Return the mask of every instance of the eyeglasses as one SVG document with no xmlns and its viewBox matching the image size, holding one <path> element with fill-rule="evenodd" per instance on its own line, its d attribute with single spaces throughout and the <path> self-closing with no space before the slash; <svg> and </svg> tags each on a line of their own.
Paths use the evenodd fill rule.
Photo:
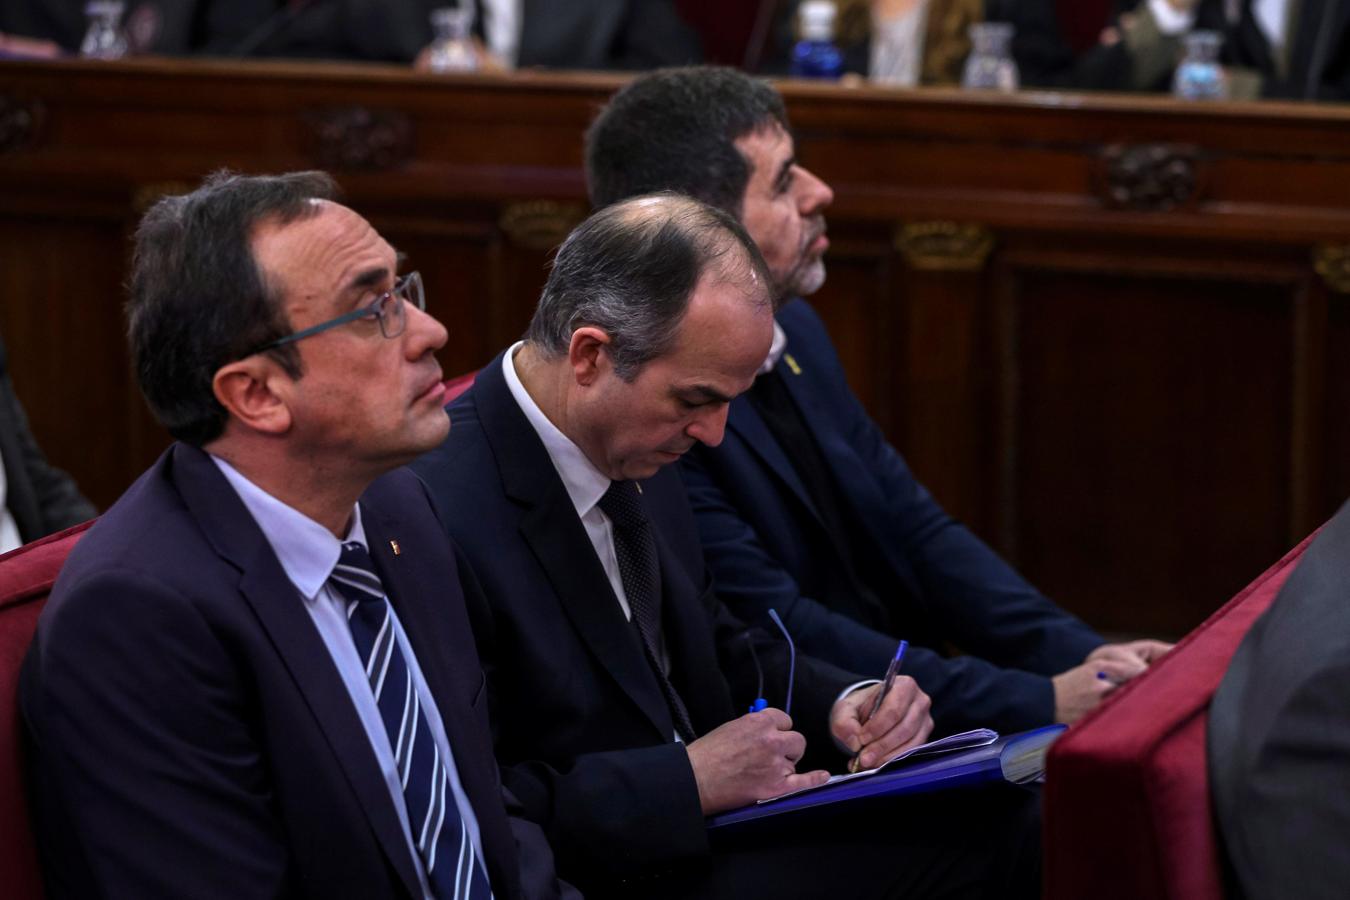
<svg viewBox="0 0 1350 900">
<path fill-rule="evenodd" d="M 425 311 L 425 297 L 420 272 L 414 271 L 400 278 L 391 290 L 383 293 L 370 304 L 337 317 L 282 337 L 257 348 L 249 355 L 262 352 L 297 341 L 349 322 L 373 317 L 378 323 L 382 336 L 387 339 L 398 337 L 406 329 L 407 317 L 405 303 L 412 303 L 420 310 Z"/>
</svg>

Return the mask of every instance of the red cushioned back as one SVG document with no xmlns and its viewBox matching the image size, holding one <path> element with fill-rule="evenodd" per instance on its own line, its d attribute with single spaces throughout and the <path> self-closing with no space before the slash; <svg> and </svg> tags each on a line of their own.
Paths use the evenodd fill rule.
<svg viewBox="0 0 1350 900">
<path fill-rule="evenodd" d="M 3 896 L 33 900 L 42 896 L 42 885 L 29 823 L 22 779 L 20 728 L 17 694 L 19 668 L 29 646 L 38 617 L 67 554 L 92 522 L 74 527 L 0 556 L 0 879 Z"/>
<path fill-rule="evenodd" d="M 472 386 L 476 379 L 477 371 L 474 371 L 443 381 L 445 392 L 443 403 L 447 406 Z"/>
<path fill-rule="evenodd" d="M 1269 607 L 1313 537 L 1309 537 L 1184 639 L 1145 674 L 1124 687 L 1068 731 L 1050 750 L 1044 796 L 1045 900 L 1141 900 L 1223 900 L 1222 876 L 1211 813 L 1205 751 L 1208 707 L 1235 650 L 1255 620 Z"/>
</svg>

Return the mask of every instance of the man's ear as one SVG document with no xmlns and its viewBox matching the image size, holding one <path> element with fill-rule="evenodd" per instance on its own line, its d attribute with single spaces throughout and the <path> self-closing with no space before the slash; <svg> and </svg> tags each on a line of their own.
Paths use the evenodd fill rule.
<svg viewBox="0 0 1350 900">
<path fill-rule="evenodd" d="M 612 371 L 613 366 L 608 352 L 612 347 L 612 338 L 603 329 L 593 326 L 583 326 L 573 332 L 569 346 L 568 359 L 578 385 L 591 385 L 603 372 Z"/>
<path fill-rule="evenodd" d="M 251 430 L 270 435 L 282 435 L 292 426 L 292 415 L 285 398 L 290 394 L 283 389 L 294 380 L 276 362 L 260 354 L 222 366 L 214 375 L 212 385 L 215 396 L 232 418 Z"/>
</svg>

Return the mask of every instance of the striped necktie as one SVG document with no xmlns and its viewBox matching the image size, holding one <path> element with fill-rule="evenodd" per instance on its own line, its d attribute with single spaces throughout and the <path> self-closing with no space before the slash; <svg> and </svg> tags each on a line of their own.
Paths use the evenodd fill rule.
<svg viewBox="0 0 1350 900">
<path fill-rule="evenodd" d="M 346 612 L 354 643 L 361 658 L 392 749 L 403 792 L 413 841 L 437 900 L 488 900 L 493 897 L 484 868 L 478 859 L 452 792 L 448 770 L 431 735 L 409 667 L 396 638 L 390 606 L 369 554 L 359 542 L 343 543 L 341 556 L 329 580 L 347 602 Z"/>
</svg>

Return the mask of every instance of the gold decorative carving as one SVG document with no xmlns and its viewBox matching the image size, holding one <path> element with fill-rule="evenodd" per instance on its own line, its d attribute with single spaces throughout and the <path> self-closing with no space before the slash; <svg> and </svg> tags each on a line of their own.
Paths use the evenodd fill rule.
<svg viewBox="0 0 1350 900">
<path fill-rule="evenodd" d="M 0 154 L 15 151 L 33 139 L 41 121 L 43 109 L 41 104 L 35 101 L 24 101 L 5 95 L 0 95 Z"/>
<path fill-rule="evenodd" d="M 137 187 L 133 195 L 132 205 L 138 215 L 143 213 L 163 197 L 185 194 L 193 189 L 191 185 L 181 181 L 164 181 L 144 184 Z"/>
<path fill-rule="evenodd" d="M 586 210 L 579 204 L 541 200 L 512 203 L 504 209 L 499 219 L 499 227 L 515 245 L 538 250 L 548 250 L 560 244 L 572 229 L 586 217 Z"/>
<path fill-rule="evenodd" d="M 1313 251 L 1314 269 L 1332 291 L 1342 294 L 1350 294 L 1350 244 L 1318 244 Z"/>
<path fill-rule="evenodd" d="M 402 111 L 372 109 L 364 107 L 346 107 L 320 110 L 310 113 L 307 117 L 314 146 L 313 151 L 319 166 L 326 169 L 379 171 L 392 169 L 402 165 L 413 155 L 413 126 L 410 117 Z"/>
<path fill-rule="evenodd" d="M 994 237 L 989 228 L 983 225 L 942 221 L 903 224 L 897 230 L 894 237 L 894 245 L 912 269 L 930 271 L 977 271 L 983 268 L 994 245 Z"/>
<path fill-rule="evenodd" d="M 1150 211 L 1168 211 L 1185 205 L 1196 196 L 1199 183 L 1198 173 L 1199 153 L 1195 146 L 1166 144 L 1123 145 L 1117 144 L 1102 149 L 1099 191 L 1107 205 L 1117 208 Z"/>
</svg>

